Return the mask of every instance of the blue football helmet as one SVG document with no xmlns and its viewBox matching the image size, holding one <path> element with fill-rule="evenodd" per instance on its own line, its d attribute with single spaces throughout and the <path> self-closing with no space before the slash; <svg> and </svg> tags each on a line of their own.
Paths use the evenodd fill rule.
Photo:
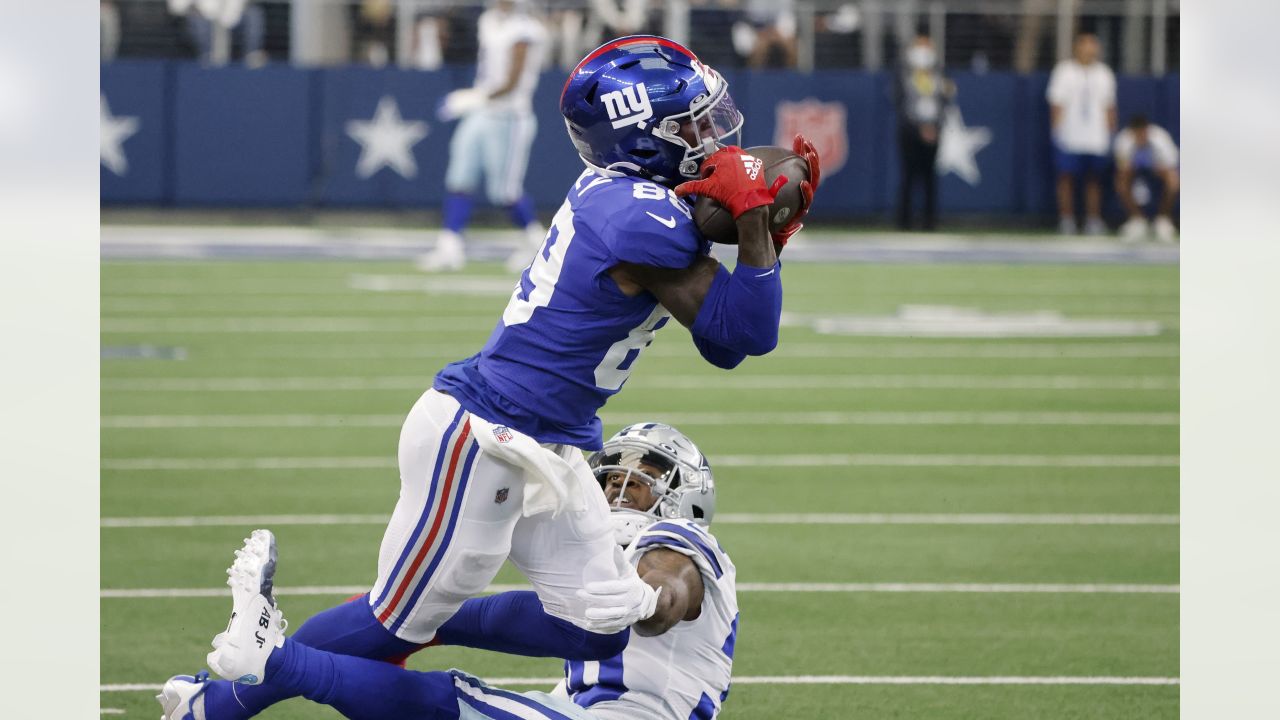
<svg viewBox="0 0 1280 720">
<path fill-rule="evenodd" d="M 729 94 L 727 81 L 716 71 L 700 62 L 691 51 L 670 39 L 649 35 L 636 35 L 613 40 L 590 53 L 571 72 L 562 91 L 560 107 L 572 142 L 585 162 L 596 168 L 671 183 L 697 178 L 702 160 L 726 144 L 738 144 L 743 118 Z"/>
</svg>

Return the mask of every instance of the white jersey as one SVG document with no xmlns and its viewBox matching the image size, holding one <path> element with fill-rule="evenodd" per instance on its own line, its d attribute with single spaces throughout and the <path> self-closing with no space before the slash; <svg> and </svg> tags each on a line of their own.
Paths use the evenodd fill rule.
<svg viewBox="0 0 1280 720">
<path fill-rule="evenodd" d="M 482 13 L 479 19 L 479 52 L 475 87 L 487 93 L 505 86 L 510 76 L 515 46 L 524 42 L 528 45 L 522 70 L 515 87 L 503 95 L 490 101 L 488 109 L 531 113 L 533 94 L 536 88 L 547 43 L 547 33 L 541 21 L 527 13 L 518 11 L 506 12 L 490 9 Z"/>
<path fill-rule="evenodd" d="M 1108 111 L 1116 105 L 1116 81 L 1111 69 L 1101 62 L 1084 65 L 1072 59 L 1060 61 L 1052 72 L 1047 91 L 1047 99 L 1050 104 L 1062 107 L 1061 124 L 1055 129 L 1055 139 L 1062 150 L 1069 153 L 1100 155 L 1107 154 L 1111 134 L 1108 122 Z"/>
<path fill-rule="evenodd" d="M 1159 126 L 1151 124 L 1147 126 L 1147 141 L 1145 145 L 1139 146 L 1136 141 L 1134 131 L 1127 128 L 1119 133 L 1115 139 L 1114 148 L 1115 159 L 1118 165 L 1125 167 L 1132 165 L 1139 169 L 1173 169 L 1177 167 L 1179 158 L 1179 151 L 1170 134 Z"/>
<path fill-rule="evenodd" d="M 561 686 L 576 704 L 587 709 L 591 716 L 603 720 L 709 720 L 718 714 L 729 690 L 738 623 L 734 565 L 709 531 L 685 519 L 658 521 L 638 535 L 626 551 L 635 565 L 643 554 L 657 547 L 672 550 L 690 557 L 698 567 L 705 587 L 701 614 L 693 621 L 682 621 L 660 636 L 645 637 L 632 632 L 627 648 L 619 655 L 602 662 L 566 661 L 566 680 Z"/>
</svg>

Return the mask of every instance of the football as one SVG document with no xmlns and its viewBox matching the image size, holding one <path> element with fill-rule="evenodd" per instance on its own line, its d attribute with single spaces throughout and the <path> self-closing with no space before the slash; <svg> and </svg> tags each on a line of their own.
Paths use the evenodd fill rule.
<svg viewBox="0 0 1280 720">
<path fill-rule="evenodd" d="M 800 181 L 808 179 L 808 164 L 789 149 L 775 146 L 760 146 L 744 149 L 748 153 L 763 160 L 766 186 L 770 186 L 780 174 L 787 176 L 787 183 L 779 192 L 770 207 L 769 223 L 771 232 L 776 232 L 785 227 L 802 207 L 803 202 L 800 190 Z M 720 204 L 708 197 L 699 196 L 694 204 L 693 219 L 702 235 L 714 242 L 724 244 L 738 244 L 738 238 L 735 220 Z"/>
</svg>

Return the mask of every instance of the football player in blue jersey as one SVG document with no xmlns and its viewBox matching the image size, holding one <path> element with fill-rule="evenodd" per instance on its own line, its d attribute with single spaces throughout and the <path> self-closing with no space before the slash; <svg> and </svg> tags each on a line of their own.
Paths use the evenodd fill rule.
<svg viewBox="0 0 1280 720">
<path fill-rule="evenodd" d="M 326 652 L 282 635 L 282 617 L 251 625 L 261 642 L 248 641 L 253 652 L 222 656 L 221 671 L 233 677 L 264 673 L 270 682 L 316 702 L 328 704 L 354 720 L 711 720 L 720 712 L 729 693 L 739 617 L 735 565 L 709 530 L 715 507 L 715 483 L 707 460 L 690 439 L 674 428 L 658 423 L 639 423 L 617 432 L 589 461 L 612 513 L 613 537 L 646 584 L 657 590 L 660 601 L 652 616 L 637 622 L 623 650 L 599 660 L 566 659 L 563 680 L 549 692 L 519 693 L 498 689 L 463 671 L 413 672 L 391 663 Z M 511 625 L 511 608 L 523 603 L 519 619 L 538 621 L 537 599 L 526 591 L 470 599 L 438 630 L 436 644 L 486 646 L 505 637 L 525 654 L 540 655 L 539 648 L 522 643 L 520 629 Z M 262 529 L 249 538 L 229 573 L 239 608 L 255 611 L 249 618 L 273 615 L 270 590 L 276 559 L 273 535 Z M 173 678 L 158 696 L 167 717 L 215 720 L 222 716 L 207 705 L 204 677 Z M 234 632 L 215 637 L 215 646 L 235 642 Z"/>
<path fill-rule="evenodd" d="M 640 353 L 672 316 L 689 329 L 700 355 L 718 367 L 733 368 L 749 355 L 765 355 L 777 344 L 782 296 L 778 251 L 800 227 L 821 173 L 813 145 L 797 135 L 793 151 L 808 162 L 808 180 L 800 184 L 804 203 L 787 228 L 771 236 L 767 210 L 780 186 L 766 187 L 760 161 L 734 145 L 743 123 L 722 76 L 678 43 L 655 36 L 632 36 L 609 42 L 586 56 L 570 74 L 560 104 L 570 138 L 587 167 L 570 189 L 541 247 L 523 274 L 489 340 L 478 354 L 446 366 L 409 412 L 399 441 L 400 496 L 381 544 L 376 581 L 368 595 L 313 616 L 293 635 L 302 645 L 370 659 L 398 658 L 430 642 L 467 599 L 483 591 L 507 559 L 534 585 L 537 613 L 509 609 L 520 637 L 498 637 L 477 645 L 516 653 L 535 645 L 546 655 L 587 660 L 614 657 L 625 642 L 624 629 L 653 615 L 660 602 L 612 540 L 610 512 L 580 451 L 601 449 L 602 426 L 596 412 L 624 385 Z M 247 718 L 292 692 L 262 679 L 262 667 L 201 689 L 210 718 Z M 739 239 L 737 263 L 732 273 L 717 262 L 691 217 L 690 195 L 711 197 L 735 217 Z M 251 622 L 273 625 L 280 614 L 273 601 L 261 606 L 237 603 L 225 640 L 208 656 L 211 668 L 244 667 L 240 654 L 254 652 Z"/>
</svg>

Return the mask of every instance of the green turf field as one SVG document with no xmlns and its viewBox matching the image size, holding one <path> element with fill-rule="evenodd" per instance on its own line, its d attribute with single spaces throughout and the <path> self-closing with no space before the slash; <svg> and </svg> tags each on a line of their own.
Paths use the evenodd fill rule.
<svg viewBox="0 0 1280 720">
<path fill-rule="evenodd" d="M 964 339 L 822 335 L 802 323 L 784 327 L 780 349 L 726 374 L 700 361 L 682 328 L 664 329 L 604 415 L 607 432 L 640 420 L 670 420 L 691 435 L 711 460 L 719 486 L 717 534 L 737 565 L 742 617 L 726 720 L 797 718 L 1174 718 L 1178 712 L 1178 686 L 1165 682 L 1178 676 L 1178 279 L 1176 266 L 792 264 L 785 270 L 786 311 L 799 317 L 894 313 L 902 305 L 964 306 L 991 312 L 1059 311 L 1067 317 L 1160 322 L 1160 335 L 1122 338 Z M 210 637 L 224 625 L 230 601 L 215 595 L 235 547 L 265 508 L 279 519 L 281 605 L 293 624 L 372 583 L 382 524 L 398 493 L 395 456 L 400 420 L 442 364 L 478 350 L 507 300 L 497 266 L 476 265 L 451 291 L 422 292 L 407 262 L 107 262 L 102 271 L 102 706 L 107 713 L 154 719 L 153 688 L 172 674 L 200 670 Z M 485 678 L 554 678 L 560 663 L 434 648 L 413 659 L 414 669 L 460 667 Z M 336 717 L 326 709 L 293 700 L 263 715 L 279 719 Z M 380 277 L 393 279 L 387 292 L 357 289 Z M 522 578 L 506 568 L 496 582 L 517 585 Z M 182 359 L 115 357 L 136 352 Z"/>
</svg>

